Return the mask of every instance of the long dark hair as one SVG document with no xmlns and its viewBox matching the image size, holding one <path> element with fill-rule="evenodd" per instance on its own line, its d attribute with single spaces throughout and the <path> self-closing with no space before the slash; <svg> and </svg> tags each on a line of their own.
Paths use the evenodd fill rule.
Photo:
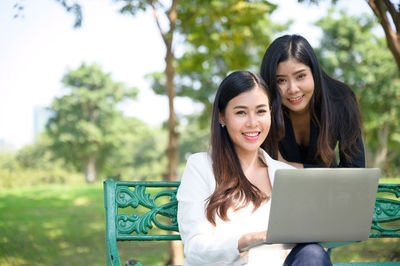
<svg viewBox="0 0 400 266">
<path fill-rule="evenodd" d="M 228 209 L 232 207 L 236 210 L 244 206 L 250 202 L 254 204 L 255 209 L 259 207 L 264 198 L 260 190 L 247 179 L 241 167 L 241 165 L 233 144 L 227 132 L 226 127 L 222 127 L 219 122 L 219 113 L 224 114 L 226 107 L 230 100 L 242 93 L 249 91 L 257 87 L 262 88 L 270 99 L 266 84 L 260 76 L 254 73 L 247 71 L 237 71 L 228 75 L 221 83 L 216 94 L 213 106 L 211 126 L 211 138 L 210 143 L 213 172 L 215 177 L 216 185 L 213 194 L 209 197 L 206 212 L 207 219 L 215 226 L 215 215 L 218 215 L 224 221 L 228 220 L 227 213 Z M 269 140 L 269 134 L 261 147 L 268 151 L 270 145 Z"/>
<path fill-rule="evenodd" d="M 346 158 L 350 160 L 352 155 L 359 151 L 356 145 L 356 141 L 360 136 L 361 130 L 361 116 L 355 95 L 349 86 L 331 77 L 325 73 L 320 65 L 314 50 L 306 39 L 299 35 L 286 35 L 276 39 L 267 49 L 265 53 L 261 64 L 260 73 L 262 77 L 266 82 L 271 93 L 272 110 L 274 115 L 272 118 L 272 124 L 275 124 L 275 134 L 271 134 L 272 141 L 278 142 L 284 137 L 285 131 L 283 112 L 287 111 L 286 107 L 281 106 L 281 99 L 276 79 L 276 73 L 278 64 L 292 58 L 310 67 L 314 81 L 314 93 L 310 101 L 310 112 L 311 118 L 318 127 L 320 131 L 317 142 L 317 148 L 316 159 L 322 161 L 328 168 L 333 163 L 335 155 L 334 147 L 338 139 L 340 143 L 340 149 Z"/>
</svg>

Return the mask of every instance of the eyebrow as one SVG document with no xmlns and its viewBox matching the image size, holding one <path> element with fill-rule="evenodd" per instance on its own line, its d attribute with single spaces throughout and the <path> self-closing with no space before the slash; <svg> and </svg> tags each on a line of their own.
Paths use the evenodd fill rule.
<svg viewBox="0 0 400 266">
<path fill-rule="evenodd" d="M 239 106 L 236 106 L 232 109 L 248 109 L 248 108 L 247 106 L 237 105 Z M 268 105 L 266 104 L 259 104 L 261 105 L 257 105 L 256 108 L 268 107 Z"/>
<path fill-rule="evenodd" d="M 293 75 L 297 75 L 299 73 L 304 72 L 307 70 L 305 69 L 301 69 L 293 73 L 291 74 Z M 288 75 L 286 75 L 276 75 L 276 77 L 284 77 Z"/>
</svg>

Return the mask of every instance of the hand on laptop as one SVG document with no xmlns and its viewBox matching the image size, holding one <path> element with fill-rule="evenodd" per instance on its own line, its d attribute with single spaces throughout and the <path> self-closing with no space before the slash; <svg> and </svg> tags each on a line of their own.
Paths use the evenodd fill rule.
<svg viewBox="0 0 400 266">
<path fill-rule="evenodd" d="M 242 235 L 239 239 L 238 244 L 238 248 L 241 253 L 242 249 L 252 244 L 266 240 L 266 231 L 260 231 L 262 232 L 257 232 L 249 233 Z"/>
</svg>

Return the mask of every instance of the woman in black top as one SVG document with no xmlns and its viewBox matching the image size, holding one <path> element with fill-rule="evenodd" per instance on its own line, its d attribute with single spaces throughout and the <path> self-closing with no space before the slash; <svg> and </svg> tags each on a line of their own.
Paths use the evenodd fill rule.
<svg viewBox="0 0 400 266">
<path fill-rule="evenodd" d="M 313 49 L 306 39 L 298 35 L 286 35 L 276 39 L 267 49 L 262 61 L 260 73 L 271 91 L 272 101 L 273 122 L 271 128 L 271 145 L 277 144 L 271 148 L 270 154 L 281 160 L 300 168 L 307 167 L 365 167 L 365 161 L 364 148 L 361 133 L 361 117 L 356 98 L 350 87 L 326 74 L 322 69 Z M 338 144 L 339 163 L 337 162 L 335 149 Z"/>
</svg>

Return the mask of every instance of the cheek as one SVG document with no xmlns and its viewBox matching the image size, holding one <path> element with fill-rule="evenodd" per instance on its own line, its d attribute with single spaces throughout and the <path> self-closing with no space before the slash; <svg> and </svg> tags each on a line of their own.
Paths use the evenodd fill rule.
<svg viewBox="0 0 400 266">
<path fill-rule="evenodd" d="M 278 91 L 281 96 L 281 98 L 284 93 L 285 89 L 283 85 L 277 85 Z"/>
<path fill-rule="evenodd" d="M 261 119 L 260 122 L 264 127 L 264 129 L 269 128 L 271 123 L 271 116 L 269 115 L 267 115 Z"/>
<path fill-rule="evenodd" d="M 285 92 L 287 92 L 287 90 L 285 90 L 284 86 L 280 86 L 278 91 L 279 91 L 279 94 L 281 102 L 284 103 L 287 97 L 286 96 Z"/>
<path fill-rule="evenodd" d="M 309 93 L 313 93 L 314 91 L 314 82 L 313 78 L 310 78 L 307 83 L 307 86 Z"/>
<path fill-rule="evenodd" d="M 238 121 L 238 119 L 234 117 L 230 116 L 227 116 L 225 120 L 226 124 L 226 126 L 230 128 L 234 128 L 237 127 Z"/>
<path fill-rule="evenodd" d="M 239 130 L 240 132 L 241 124 L 239 119 L 227 119 L 226 122 L 226 128 L 228 132 L 228 135 L 231 137 L 237 133 Z"/>
</svg>

